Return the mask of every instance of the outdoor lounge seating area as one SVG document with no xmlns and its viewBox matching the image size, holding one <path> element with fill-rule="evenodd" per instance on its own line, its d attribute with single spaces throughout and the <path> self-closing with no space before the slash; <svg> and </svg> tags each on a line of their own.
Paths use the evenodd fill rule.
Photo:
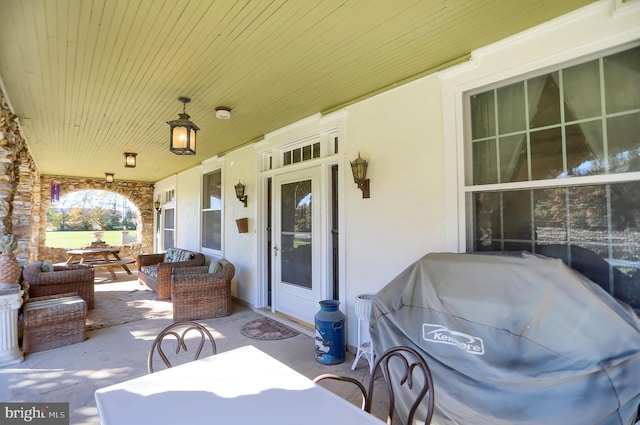
<svg viewBox="0 0 640 425">
<path fill-rule="evenodd" d="M 25 353 L 32 353 L 59 347 L 84 341 L 87 312 L 95 308 L 95 284 L 106 285 L 118 279 L 104 279 L 104 273 L 97 272 L 91 265 L 53 265 L 48 262 L 37 261 L 26 265 L 23 270 L 25 287 L 29 288 L 29 295 L 22 309 L 22 348 Z M 168 301 L 171 307 L 173 321 L 203 319 L 228 316 L 232 313 L 231 281 L 235 273 L 235 267 L 229 261 L 222 259 L 212 261 L 206 260 L 206 265 L 198 266 L 192 264 L 200 262 L 204 255 L 176 249 L 164 254 L 143 256 L 142 262 L 150 262 L 149 258 L 166 259 L 166 266 L 161 262 L 155 266 L 146 266 L 146 269 L 159 269 L 170 272 L 169 283 L 171 296 Z M 108 305 L 102 302 L 93 314 L 103 314 Z M 129 272 L 123 277 L 130 282 L 134 276 Z M 142 279 L 138 279 L 138 287 L 148 286 Z M 123 315 L 126 311 L 113 311 L 113 315 Z M 163 301 L 155 292 L 153 298 Z M 96 274 L 100 275 L 99 279 L 93 279 Z M 175 264 L 179 265 L 174 268 L 168 267 Z M 110 270 L 108 274 L 112 275 L 114 271 Z"/>
<path fill-rule="evenodd" d="M 0 425 L 11 413 L 1 403 L 67 404 L 69 424 L 98 425 L 219 423 L 297 425 L 335 424 L 476 425 L 640 425 L 640 69 L 640 0 L 511 0 L 370 2 L 356 1 L 164 1 L 5 0 L 0 17 Z M 192 324 L 214 343 L 211 348 L 194 334 L 171 327 L 176 323 Z M 162 361 L 148 361 L 157 347 Z"/>
<path fill-rule="evenodd" d="M 51 402 L 53 393 L 57 400 L 69 402 L 70 423 L 76 425 L 101 425 L 94 396 L 97 389 L 146 375 L 148 356 L 154 340 L 164 328 L 174 322 L 170 314 L 87 331 L 83 342 L 28 353 L 21 363 L 0 369 L 0 401 L 9 401 Z M 293 322 L 286 322 L 287 326 L 300 330 L 297 336 L 281 340 L 253 339 L 243 336 L 239 331 L 242 325 L 266 315 L 234 303 L 229 316 L 199 320 L 212 334 L 216 340 L 217 352 L 222 353 L 251 344 L 310 379 L 323 373 L 333 372 L 353 377 L 361 381 L 367 380 L 369 372 L 367 365 L 362 364 L 353 372 L 350 367 L 354 357 L 352 353 L 347 353 L 346 361 L 339 365 L 325 365 L 316 361 L 312 333 Z M 359 408 L 361 401 L 350 389 L 326 386 L 332 391 L 351 402 Z M 95 285 L 124 285 L 126 280 L 137 285 L 135 277 L 123 274 L 119 282 L 99 283 Z M 97 282 L 109 280 L 109 273 L 97 271 Z M 373 411 L 383 418 L 386 413 L 382 407 Z M 171 351 L 176 346 L 168 339 L 164 344 Z M 383 386 L 383 381 L 380 376 L 377 381 Z M 52 394 L 49 388 L 56 388 Z"/>
</svg>

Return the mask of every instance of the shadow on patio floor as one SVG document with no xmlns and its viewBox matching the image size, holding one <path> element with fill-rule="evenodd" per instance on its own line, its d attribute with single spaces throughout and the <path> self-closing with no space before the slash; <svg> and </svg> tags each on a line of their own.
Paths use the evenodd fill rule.
<svg viewBox="0 0 640 425">
<path fill-rule="evenodd" d="M 96 425 L 100 423 L 94 397 L 96 389 L 146 374 L 147 355 L 155 336 L 171 322 L 171 315 L 160 316 L 87 331 L 88 338 L 85 342 L 27 355 L 22 363 L 0 368 L 0 402 L 70 402 L 70 425 Z M 344 363 L 337 365 L 324 365 L 315 360 L 314 339 L 308 335 L 309 331 L 287 339 L 277 340 L 255 340 L 243 336 L 240 331 L 243 324 L 263 316 L 248 308 L 234 304 L 232 316 L 202 320 L 213 332 L 219 353 L 245 345 L 253 345 L 308 377 L 312 378 L 322 373 L 336 373 L 351 376 L 368 383 L 369 371 L 367 361 L 361 360 L 356 370 L 350 371 L 355 356 L 349 352 Z M 358 406 L 361 402 L 357 392 L 351 386 L 344 388 L 329 388 Z M 132 275 L 117 273 L 119 281 L 136 280 L 136 273 L 134 269 Z M 102 281 L 109 277 L 108 273 L 96 273 L 96 277 Z M 376 406 L 375 412 L 377 416 L 380 409 Z M 286 324 L 299 329 L 295 324 Z"/>
</svg>

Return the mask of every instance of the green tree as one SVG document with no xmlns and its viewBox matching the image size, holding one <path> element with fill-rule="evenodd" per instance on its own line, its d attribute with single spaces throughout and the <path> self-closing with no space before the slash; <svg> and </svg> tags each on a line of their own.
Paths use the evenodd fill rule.
<svg viewBox="0 0 640 425">
<path fill-rule="evenodd" d="M 120 227 L 120 216 L 109 209 L 99 207 L 93 209 L 91 217 L 92 223 L 96 226 L 101 230 L 114 230 Z"/>
<path fill-rule="evenodd" d="M 70 209 L 69 214 L 69 218 L 66 230 L 80 230 L 84 231 L 91 230 L 90 215 L 88 218 L 86 212 L 83 208 L 75 207 Z"/>
</svg>

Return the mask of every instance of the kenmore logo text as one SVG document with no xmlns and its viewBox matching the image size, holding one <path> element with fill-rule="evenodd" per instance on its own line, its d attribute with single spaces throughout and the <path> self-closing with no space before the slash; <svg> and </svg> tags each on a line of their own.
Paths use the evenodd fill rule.
<svg viewBox="0 0 640 425">
<path fill-rule="evenodd" d="M 423 323 L 423 338 L 425 341 L 444 344 L 452 345 L 470 354 L 480 355 L 484 355 L 484 346 L 483 341 L 481 338 L 455 331 L 450 330 L 444 326 L 433 324 Z"/>
</svg>

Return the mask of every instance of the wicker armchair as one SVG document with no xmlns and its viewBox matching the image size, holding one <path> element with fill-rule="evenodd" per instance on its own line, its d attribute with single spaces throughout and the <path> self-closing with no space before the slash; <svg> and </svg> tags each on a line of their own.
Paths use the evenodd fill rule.
<svg viewBox="0 0 640 425">
<path fill-rule="evenodd" d="M 166 253 L 142 254 L 137 256 L 138 280 L 146 285 L 157 293 L 158 300 L 166 300 L 171 298 L 171 278 L 173 269 L 200 266 L 204 266 L 206 259 L 203 254 L 184 250 L 177 248 L 172 248 L 169 250 L 177 250 L 189 253 L 189 259 L 184 261 L 175 261 L 169 262 L 165 260 Z"/>
<path fill-rule="evenodd" d="M 174 321 L 192 320 L 227 316 L 231 315 L 231 281 L 235 273 L 235 268 L 233 264 L 224 259 L 220 259 L 216 262 L 221 266 L 219 271 L 209 273 L 210 267 L 206 266 L 174 269 L 172 279 L 172 287 L 173 317 Z"/>
<path fill-rule="evenodd" d="M 42 272 L 43 261 L 35 261 L 24 266 L 23 276 L 30 286 L 28 292 L 30 298 L 61 294 L 75 292 L 86 302 L 87 309 L 94 309 L 94 269 L 86 265 L 77 265 L 55 266 L 54 271 L 48 272 Z"/>
</svg>

